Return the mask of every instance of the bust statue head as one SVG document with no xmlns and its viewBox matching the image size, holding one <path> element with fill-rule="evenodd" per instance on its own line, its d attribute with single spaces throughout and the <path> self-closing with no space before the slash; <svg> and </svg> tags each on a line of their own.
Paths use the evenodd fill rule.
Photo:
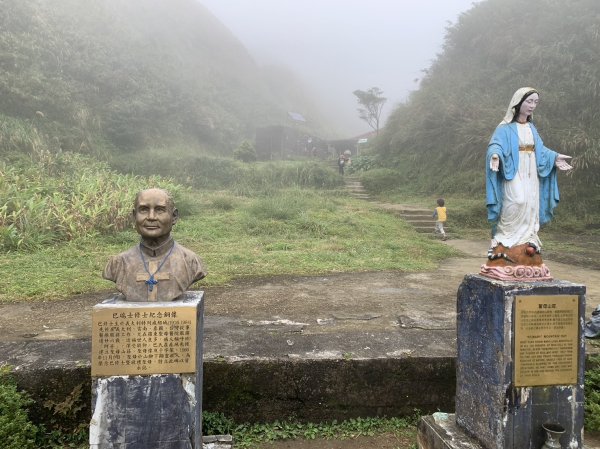
<svg viewBox="0 0 600 449">
<path fill-rule="evenodd" d="M 169 192 L 165 190 L 156 188 L 152 188 L 141 191 L 136 195 L 133 212 L 133 217 L 135 221 L 135 228 L 140 235 L 144 244 L 149 247 L 157 247 L 169 239 L 173 225 L 177 222 L 179 214 L 175 207 L 173 199 Z"/>
<path fill-rule="evenodd" d="M 103 272 L 103 277 L 116 283 L 118 291 L 129 301 L 170 301 L 180 297 L 195 282 L 206 276 L 206 271 L 200 258 L 192 251 L 176 243 L 171 236 L 172 228 L 180 216 L 169 193 L 162 189 L 153 188 L 140 191 L 136 196 L 132 213 L 137 231 L 141 237 L 141 242 L 129 249 L 110 258 Z"/>
</svg>

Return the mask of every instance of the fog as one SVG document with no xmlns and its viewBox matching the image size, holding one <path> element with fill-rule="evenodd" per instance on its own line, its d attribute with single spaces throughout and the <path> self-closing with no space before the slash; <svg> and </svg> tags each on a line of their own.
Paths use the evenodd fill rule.
<svg viewBox="0 0 600 449">
<path fill-rule="evenodd" d="M 470 9 L 477 1 L 469 0 L 218 0 L 198 0 L 205 6 L 241 41 L 259 65 L 280 65 L 288 68 L 313 92 L 323 112 L 344 136 L 355 136 L 371 130 L 367 124 L 358 118 L 356 97 L 352 93 L 355 89 L 366 90 L 375 86 L 382 89 L 387 100 L 383 110 L 384 119 L 393 110 L 395 105 L 406 100 L 410 92 L 417 89 L 424 69 L 428 68 L 442 48 L 446 28 L 457 21 L 460 14 Z"/>
</svg>

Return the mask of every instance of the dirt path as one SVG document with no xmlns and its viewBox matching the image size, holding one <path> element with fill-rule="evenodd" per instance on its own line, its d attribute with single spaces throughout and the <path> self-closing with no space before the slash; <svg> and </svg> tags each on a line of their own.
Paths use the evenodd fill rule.
<svg viewBox="0 0 600 449">
<path fill-rule="evenodd" d="M 259 278 L 236 282 L 231 286 L 206 289 L 206 317 L 218 317 L 219 321 L 242 320 L 247 324 L 267 321 L 286 320 L 298 323 L 314 323 L 317 319 L 321 325 L 309 327 L 304 332 L 320 333 L 324 337 L 335 329 L 326 325 L 332 320 L 336 321 L 335 331 L 357 331 L 366 332 L 399 325 L 420 327 L 433 330 L 446 328 L 453 331 L 456 291 L 465 274 L 478 272 L 487 250 L 487 242 L 466 240 L 449 240 L 445 242 L 463 252 L 466 257 L 447 259 L 436 271 L 419 273 L 386 272 L 333 274 L 324 276 Z M 90 336 L 92 306 L 111 296 L 109 291 L 75 297 L 59 301 L 23 302 L 0 305 L 0 341 L 55 340 L 85 338 Z M 555 278 L 585 284 L 587 288 L 587 316 L 600 302 L 600 272 L 551 260 L 546 260 Z"/>
</svg>

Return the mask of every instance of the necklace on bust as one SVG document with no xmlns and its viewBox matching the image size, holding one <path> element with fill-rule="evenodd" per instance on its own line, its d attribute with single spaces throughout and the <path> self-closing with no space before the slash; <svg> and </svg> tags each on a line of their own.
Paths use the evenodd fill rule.
<svg viewBox="0 0 600 449">
<path fill-rule="evenodd" d="M 171 254 L 175 246 L 175 242 L 168 252 L 164 258 L 153 273 L 150 272 L 149 263 L 145 260 L 142 248 L 141 242 L 138 247 L 141 260 L 143 264 L 145 270 L 149 277 L 145 282 L 148 287 L 148 291 L 151 292 L 153 291 L 155 285 L 159 284 L 159 280 L 155 277 L 161 269 Z"/>
</svg>

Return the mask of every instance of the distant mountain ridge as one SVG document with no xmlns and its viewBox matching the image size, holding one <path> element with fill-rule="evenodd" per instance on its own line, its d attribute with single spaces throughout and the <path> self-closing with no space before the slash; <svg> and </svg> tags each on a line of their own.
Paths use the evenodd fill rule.
<svg viewBox="0 0 600 449">
<path fill-rule="evenodd" d="M 253 138 L 255 127 L 286 124 L 288 110 L 293 109 L 309 118 L 305 126 L 308 133 L 324 133 L 327 128 L 308 94 L 296 95 L 302 88 L 293 76 L 258 67 L 244 47 L 221 22 L 196 0 L 0 0 L 0 114 L 33 124 L 62 149 L 91 152 L 98 146 L 122 150 L 132 150 L 163 143 L 185 143 L 210 152 L 231 151 L 243 138 Z"/>
</svg>

